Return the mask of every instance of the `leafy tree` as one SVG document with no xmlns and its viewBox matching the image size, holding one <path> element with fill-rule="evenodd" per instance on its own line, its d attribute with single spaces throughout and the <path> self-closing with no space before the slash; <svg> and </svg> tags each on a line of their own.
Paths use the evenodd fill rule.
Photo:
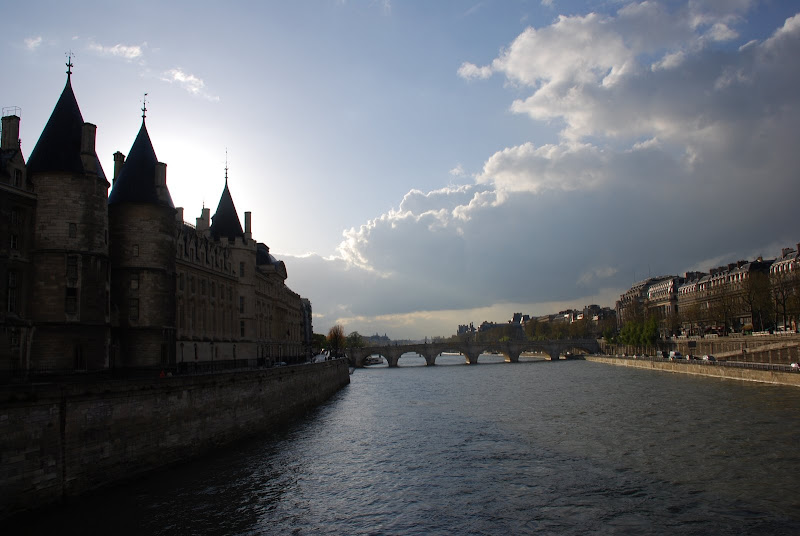
<svg viewBox="0 0 800 536">
<path fill-rule="evenodd" d="M 639 340 L 639 345 L 645 347 L 652 347 L 658 338 L 659 332 L 659 321 L 656 315 L 650 315 L 645 321 L 640 331 Z"/>
<path fill-rule="evenodd" d="M 609 316 L 605 316 L 598 321 L 597 329 L 597 333 L 601 333 L 606 340 L 616 335 L 617 330 L 617 323 L 616 316 L 612 315 L 607 315 Z"/>
<path fill-rule="evenodd" d="M 329 330 L 327 338 L 329 348 L 333 356 L 337 357 L 340 355 L 340 351 L 345 348 L 345 340 L 344 329 L 340 324 L 336 324 Z"/>
<path fill-rule="evenodd" d="M 626 345 L 644 348 L 653 346 L 658 338 L 659 332 L 659 322 L 656 315 L 651 315 L 642 321 L 630 321 L 625 324 L 620 331 L 618 338 L 619 342 Z"/>
<path fill-rule="evenodd" d="M 364 343 L 363 338 L 357 331 L 354 331 L 349 334 L 346 339 L 346 347 L 351 348 L 360 348 L 364 347 Z"/>
</svg>

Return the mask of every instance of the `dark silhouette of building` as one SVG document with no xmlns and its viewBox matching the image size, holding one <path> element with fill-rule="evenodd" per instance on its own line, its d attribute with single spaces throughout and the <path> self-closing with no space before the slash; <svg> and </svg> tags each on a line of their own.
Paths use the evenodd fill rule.
<svg viewBox="0 0 800 536">
<path fill-rule="evenodd" d="M 200 369 L 306 360 L 311 341 L 311 304 L 285 286 L 286 266 L 269 253 L 269 247 L 252 239 L 250 211 L 245 213 L 245 226 L 242 230 L 225 174 L 225 184 L 214 216 L 204 207 L 194 226 L 183 221 L 183 208 L 175 208 L 167 185 L 166 164 L 159 162 L 146 127 L 146 108 L 142 108 L 142 123 L 127 158 L 120 151 L 114 154 L 113 186 L 109 184 L 95 151 L 95 125 L 84 122 L 72 88 L 70 63 L 66 85 L 26 165 L 20 149 L 18 111 L 3 117 L 0 153 L 0 270 L 4 306 L 0 318 L 0 376 L 118 369 Z"/>
</svg>

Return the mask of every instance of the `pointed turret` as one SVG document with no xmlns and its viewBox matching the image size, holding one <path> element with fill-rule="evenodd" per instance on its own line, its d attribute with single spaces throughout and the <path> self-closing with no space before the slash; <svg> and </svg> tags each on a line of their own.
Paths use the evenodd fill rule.
<svg viewBox="0 0 800 536">
<path fill-rule="evenodd" d="M 114 176 L 114 184 L 108 199 L 109 205 L 120 203 L 147 203 L 160 205 L 175 208 L 166 184 L 166 178 L 156 175 L 161 173 L 159 164 L 143 117 L 140 130 L 132 146 L 128 157 L 124 162 L 118 176 Z"/>
<path fill-rule="evenodd" d="M 146 102 L 142 106 L 142 124 L 127 159 L 119 151 L 115 155 L 114 185 L 108 199 L 108 210 L 111 238 L 110 253 L 112 270 L 111 305 L 119 315 L 112 331 L 113 344 L 119 355 L 117 366 L 136 368 L 160 367 L 174 363 L 175 298 L 174 287 L 176 269 L 175 250 L 175 210 L 166 182 L 166 164 L 158 162 L 145 122 Z"/>
<path fill-rule="evenodd" d="M 57 103 L 47 123 L 28 160 L 28 175 L 42 172 L 57 173 L 77 173 L 92 172 L 105 179 L 101 165 L 94 152 L 93 141 L 91 139 L 91 162 L 90 169 L 85 169 L 81 156 L 82 149 L 85 153 L 87 145 L 82 143 L 84 136 L 84 121 L 71 85 L 71 72 L 68 71 L 67 82 Z"/>
<path fill-rule="evenodd" d="M 210 229 L 212 236 L 217 240 L 221 237 L 227 237 L 232 241 L 238 238 L 244 238 L 244 233 L 231 196 L 227 181 L 227 171 L 226 174 L 226 182 L 216 212 L 212 218 L 212 223 Z"/>
<path fill-rule="evenodd" d="M 110 312 L 108 308 L 109 279 L 107 194 L 109 185 L 96 154 L 96 126 L 84 121 L 71 84 L 71 64 L 69 60 L 66 84 L 28 161 L 27 179 L 36 192 L 36 207 L 33 224 L 32 278 L 31 303 L 37 305 L 31 309 L 29 319 L 36 330 L 30 346 L 30 353 L 49 369 L 99 370 L 108 366 L 108 343 L 110 332 Z"/>
</svg>

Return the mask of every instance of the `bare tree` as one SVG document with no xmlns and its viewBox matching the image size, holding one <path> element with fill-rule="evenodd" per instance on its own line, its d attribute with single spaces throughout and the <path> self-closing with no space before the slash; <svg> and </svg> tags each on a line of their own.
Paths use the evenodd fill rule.
<svg viewBox="0 0 800 536">
<path fill-rule="evenodd" d="M 754 329 L 763 330 L 771 314 L 772 306 L 772 298 L 770 290 L 770 283 L 769 276 L 765 273 L 751 271 L 748 276 L 743 282 L 742 288 L 743 292 L 742 299 L 748 310 L 751 316 Z"/>
<path fill-rule="evenodd" d="M 711 319 L 717 327 L 722 327 L 723 334 L 728 334 L 732 319 L 737 310 L 737 297 L 729 284 L 726 282 L 717 285 L 710 290 L 709 295 L 709 315 Z"/>
<path fill-rule="evenodd" d="M 329 347 L 332 355 L 339 358 L 341 350 L 344 349 L 346 337 L 345 339 L 344 329 L 340 324 L 336 324 L 329 330 L 327 338 Z"/>
<path fill-rule="evenodd" d="M 785 272 L 780 271 L 771 275 L 771 290 L 775 308 L 776 323 L 786 327 L 792 306 L 792 298 L 796 291 L 797 277 L 795 271 Z"/>
</svg>

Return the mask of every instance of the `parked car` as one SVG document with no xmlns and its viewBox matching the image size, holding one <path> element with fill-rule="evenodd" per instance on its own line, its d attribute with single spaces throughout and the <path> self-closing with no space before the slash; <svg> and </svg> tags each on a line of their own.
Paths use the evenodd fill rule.
<svg viewBox="0 0 800 536">
<path fill-rule="evenodd" d="M 675 360 L 679 360 L 683 359 L 683 355 L 678 351 L 670 351 L 669 355 L 669 359 L 673 361 Z"/>
<path fill-rule="evenodd" d="M 714 362 L 716 361 L 716 358 L 712 355 L 704 355 L 703 357 L 703 361 L 707 361 Z"/>
</svg>

